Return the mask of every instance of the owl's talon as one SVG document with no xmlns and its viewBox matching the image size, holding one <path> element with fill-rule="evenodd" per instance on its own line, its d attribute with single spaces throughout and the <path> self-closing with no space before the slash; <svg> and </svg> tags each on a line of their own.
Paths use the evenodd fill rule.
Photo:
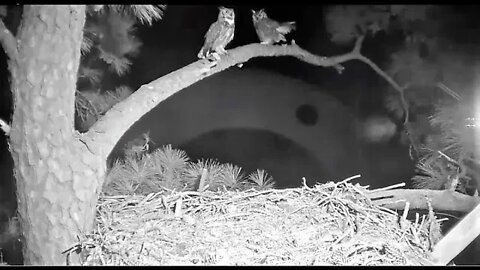
<svg viewBox="0 0 480 270">
<path fill-rule="evenodd" d="M 210 69 L 216 66 L 217 65 L 217 61 L 213 59 L 207 59 L 207 64 L 209 69 Z"/>
</svg>

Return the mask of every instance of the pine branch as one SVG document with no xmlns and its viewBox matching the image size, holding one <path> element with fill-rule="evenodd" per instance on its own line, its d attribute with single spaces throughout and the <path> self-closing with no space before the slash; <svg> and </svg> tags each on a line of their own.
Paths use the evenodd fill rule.
<svg viewBox="0 0 480 270">
<path fill-rule="evenodd" d="M 328 67 L 333 67 L 337 66 L 341 63 L 352 60 L 357 60 L 366 61 L 367 58 L 363 57 L 360 53 L 363 38 L 359 38 L 351 52 L 345 54 L 329 57 L 315 55 L 303 49 L 299 46 L 295 44 L 285 46 L 265 45 L 257 43 L 241 46 L 230 50 L 217 62 L 212 63 L 207 60 L 200 60 L 168 74 L 141 87 L 125 100 L 117 104 L 111 109 L 91 127 L 90 131 L 82 135 L 82 141 L 88 144 L 91 149 L 96 149 L 100 155 L 107 156 L 125 131 L 141 117 L 161 102 L 177 92 L 203 79 L 233 66 L 242 64 L 253 58 L 260 57 L 273 57 L 290 56 L 315 66 Z M 372 63 L 367 61 L 372 66 L 377 66 Z"/>
<path fill-rule="evenodd" d="M 162 19 L 166 5 L 108 5 L 108 7 L 115 11 L 119 13 L 124 12 L 128 14 L 132 14 L 143 24 L 151 25 L 155 21 Z"/>
<path fill-rule="evenodd" d="M 131 5 L 131 9 L 132 9 L 135 16 L 140 20 L 142 24 L 146 24 L 151 25 L 154 21 L 159 20 L 163 17 L 164 11 L 166 7 L 165 5 Z"/>
<path fill-rule="evenodd" d="M 92 117 L 96 118 L 98 117 L 100 113 L 97 107 L 85 94 L 80 91 L 76 90 L 75 109 L 77 113 L 77 115 L 83 120 L 81 121 L 86 121 L 89 116 Z"/>
<path fill-rule="evenodd" d="M 3 20 L 0 19 L 0 43 L 8 57 L 12 60 L 16 60 L 18 53 L 17 45 L 17 41 L 15 37 L 11 32 L 6 26 L 3 21 Z"/>
<path fill-rule="evenodd" d="M 441 82 L 437 83 L 436 86 L 442 90 L 450 96 L 457 100 L 457 101 L 461 100 L 461 96 L 457 93 L 451 89 L 443 83 Z"/>
</svg>

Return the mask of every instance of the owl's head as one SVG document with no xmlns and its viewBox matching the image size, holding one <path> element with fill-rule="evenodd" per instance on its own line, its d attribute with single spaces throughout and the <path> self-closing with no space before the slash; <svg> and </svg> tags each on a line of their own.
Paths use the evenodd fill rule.
<svg viewBox="0 0 480 270">
<path fill-rule="evenodd" d="M 229 24 L 231 25 L 234 24 L 235 16 L 234 10 L 230 8 L 226 8 L 222 6 L 223 7 L 219 7 L 219 11 L 218 20 L 221 21 L 225 21 Z"/>
<path fill-rule="evenodd" d="M 252 10 L 251 9 L 253 21 L 255 23 L 263 19 L 268 18 L 268 17 L 265 11 L 263 10 L 265 9 L 262 9 L 258 11 Z"/>
</svg>

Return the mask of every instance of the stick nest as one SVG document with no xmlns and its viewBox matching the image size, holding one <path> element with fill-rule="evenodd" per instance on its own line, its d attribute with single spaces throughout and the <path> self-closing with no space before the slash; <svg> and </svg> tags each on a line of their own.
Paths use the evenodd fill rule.
<svg viewBox="0 0 480 270">
<path fill-rule="evenodd" d="M 369 191 L 361 186 L 342 181 L 337 183 L 331 182 L 310 187 L 304 185 L 300 188 L 235 191 L 208 191 L 200 192 L 186 191 L 182 192 L 166 191 L 147 195 L 119 196 L 100 196 L 94 234 L 82 236 L 77 244 L 66 253 L 67 257 L 74 251 L 79 252 L 82 265 L 433 265 L 428 258 L 431 247 L 431 229 L 436 221 L 424 216 L 414 222 L 406 220 L 393 211 L 376 206 L 366 195 Z"/>
</svg>

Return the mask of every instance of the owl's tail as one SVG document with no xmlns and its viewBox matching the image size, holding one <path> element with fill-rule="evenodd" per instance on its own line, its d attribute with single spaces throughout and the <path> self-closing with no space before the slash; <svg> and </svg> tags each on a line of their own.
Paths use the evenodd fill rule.
<svg viewBox="0 0 480 270">
<path fill-rule="evenodd" d="M 287 34 L 292 31 L 296 29 L 296 22 L 284 22 L 286 23 L 282 23 L 278 28 L 277 26 L 277 31 L 282 34 Z"/>
</svg>

